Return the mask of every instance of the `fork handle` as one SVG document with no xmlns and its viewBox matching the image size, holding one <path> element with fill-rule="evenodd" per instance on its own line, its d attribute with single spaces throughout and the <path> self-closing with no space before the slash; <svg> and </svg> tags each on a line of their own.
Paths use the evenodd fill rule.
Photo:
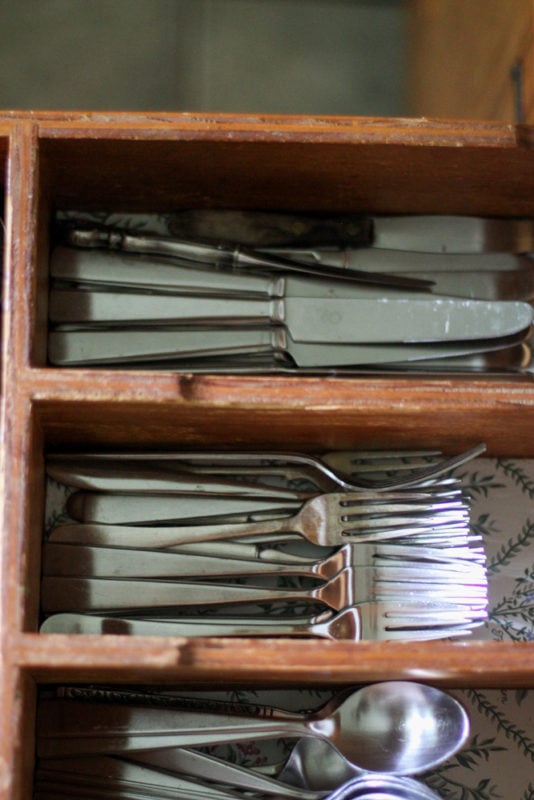
<svg viewBox="0 0 534 800">
<path fill-rule="evenodd" d="M 88 612 L 124 609 L 133 610 L 143 609 L 172 608 L 179 606 L 218 605 L 283 601 L 302 601 L 313 602 L 315 595 L 297 589 L 291 590 L 272 588 L 261 588 L 239 585 L 215 584 L 186 582 L 85 578 L 44 576 L 41 585 L 41 602 L 44 613 L 67 612 Z"/>
<path fill-rule="evenodd" d="M 244 637 L 317 636 L 328 638 L 326 629 L 319 623 L 315 627 L 311 617 L 305 622 L 293 622 L 263 621 L 259 619 L 242 619 L 208 618 L 200 617 L 196 618 L 156 619 L 142 619 L 99 616 L 80 613 L 54 613 L 44 621 L 39 629 L 41 633 L 117 635 L 128 635 L 178 637 Z"/>
</svg>

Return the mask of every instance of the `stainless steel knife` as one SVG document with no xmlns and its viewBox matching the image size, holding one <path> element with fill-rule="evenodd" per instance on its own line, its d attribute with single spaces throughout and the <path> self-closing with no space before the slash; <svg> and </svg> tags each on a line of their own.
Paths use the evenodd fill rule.
<svg viewBox="0 0 534 800">
<path fill-rule="evenodd" d="M 412 343 L 486 339 L 513 335 L 529 327 L 533 318 L 533 309 L 529 304 L 520 302 L 480 301 L 404 292 L 383 292 L 370 287 L 360 287 L 361 295 L 355 298 L 293 296 L 289 281 L 284 297 L 266 300 L 156 295 L 144 293 L 107 292 L 53 289 L 50 294 L 49 317 L 53 324 L 112 325 L 199 325 L 203 326 L 248 325 L 282 325 L 294 342 L 351 344 L 375 343 Z"/>
<path fill-rule="evenodd" d="M 237 329 L 228 328 L 217 330 L 112 330 L 54 331 L 49 334 L 49 361 L 57 366 L 114 365 L 141 362 L 180 362 L 178 360 L 219 358 L 229 360 L 237 354 L 248 354 L 251 358 L 269 354 L 274 357 L 278 355 L 289 356 L 298 367 L 334 367 L 423 362 L 427 360 L 476 355 L 520 344 L 528 336 L 528 329 L 521 331 L 515 336 L 460 342 L 397 344 L 323 344 L 294 342 L 284 329 L 241 328 Z"/>
<path fill-rule="evenodd" d="M 335 266 L 302 262 L 280 256 L 271 255 L 226 242 L 214 244 L 195 241 L 178 240 L 171 237 L 133 234 L 122 230 L 90 229 L 80 229 L 72 228 L 67 235 L 67 242 L 74 246 L 92 248 L 106 248 L 142 254 L 166 256 L 196 264 L 212 265 L 222 270 L 253 271 L 259 270 L 278 273 L 301 273 L 369 284 L 412 289 L 429 289 L 429 282 L 419 278 L 406 278 L 397 274 L 390 275 L 353 270 L 348 272 Z"/>
</svg>

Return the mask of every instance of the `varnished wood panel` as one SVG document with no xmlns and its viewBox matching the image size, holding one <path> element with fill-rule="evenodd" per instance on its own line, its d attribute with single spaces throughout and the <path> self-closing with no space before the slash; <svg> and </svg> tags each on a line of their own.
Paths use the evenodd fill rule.
<svg viewBox="0 0 534 800">
<path fill-rule="evenodd" d="M 512 71 L 515 65 L 522 65 L 521 101 L 525 113 L 524 121 L 533 122 L 532 110 L 533 84 L 532 61 L 534 45 L 534 3 L 529 0 L 413 0 L 409 3 L 410 23 L 410 35 L 408 40 L 410 97 L 409 112 L 413 115 L 492 120 L 517 122 L 517 88 Z"/>
</svg>

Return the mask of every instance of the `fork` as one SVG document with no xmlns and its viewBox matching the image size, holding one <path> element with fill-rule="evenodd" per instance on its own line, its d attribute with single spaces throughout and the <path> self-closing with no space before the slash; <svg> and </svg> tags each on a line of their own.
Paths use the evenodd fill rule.
<svg viewBox="0 0 534 800">
<path fill-rule="evenodd" d="M 358 483 L 350 481 L 350 475 L 339 473 L 320 457 L 305 453 L 260 451 L 250 452 L 227 451 L 205 452 L 182 452 L 111 453 L 104 455 L 82 454 L 87 458 L 124 458 L 129 460 L 140 461 L 147 459 L 157 459 L 161 461 L 182 461 L 197 465 L 224 466 L 265 467 L 268 474 L 269 468 L 285 465 L 307 467 L 322 475 L 324 479 L 330 481 L 330 488 L 347 491 L 357 491 L 370 489 L 375 491 L 394 490 L 415 486 L 443 475 L 479 456 L 486 450 L 486 445 L 481 443 L 460 454 L 426 466 L 407 476 L 390 477 L 382 479 L 358 479 Z"/>
<path fill-rule="evenodd" d="M 278 602 L 320 604 L 337 611 L 361 603 L 377 600 L 403 601 L 411 596 L 428 601 L 449 601 L 457 614 L 466 622 L 472 619 L 472 613 L 478 619 L 487 604 L 487 585 L 475 576 L 473 582 L 439 581 L 433 575 L 426 580 L 421 570 L 418 578 L 411 581 L 392 581 L 391 570 L 368 566 L 365 570 L 346 568 L 317 587 L 305 589 L 268 588 L 235 584 L 136 579 L 86 578 L 66 576 L 44 576 L 41 585 L 41 605 L 44 613 L 114 611 L 127 609 L 133 612 L 140 610 L 174 609 L 179 607 Z"/>
<path fill-rule="evenodd" d="M 102 616 L 80 613 L 59 613 L 50 615 L 41 625 L 40 633 L 160 636 L 183 637 L 302 637 L 355 642 L 363 640 L 403 640 L 420 641 L 468 635 L 473 628 L 482 623 L 483 619 L 466 619 L 463 611 L 460 615 L 452 604 L 434 602 L 412 601 L 401 603 L 389 601 L 375 601 L 361 604 L 336 613 L 326 612 L 318 617 L 276 621 L 271 618 L 210 618 L 205 616 L 168 618 Z"/>
<path fill-rule="evenodd" d="M 301 453 L 265 452 L 242 453 L 234 452 L 191 453 L 172 454 L 172 457 L 192 461 L 208 461 L 212 463 L 217 463 L 251 465 L 263 462 L 295 464 L 311 467 L 332 481 L 332 485 L 345 491 L 356 491 L 370 489 L 378 491 L 399 489 L 414 486 L 424 481 L 431 480 L 451 471 L 458 467 L 479 456 L 486 450 L 486 445 L 481 443 L 460 454 L 423 467 L 416 470 L 408 476 L 399 476 L 380 479 L 374 479 L 359 477 L 357 482 L 350 481 L 350 476 L 337 472 L 319 457 Z"/>
<path fill-rule="evenodd" d="M 318 495 L 306 501 L 294 516 L 245 523 L 184 525 L 170 528 L 165 526 L 161 536 L 166 537 L 167 545 L 155 544 L 156 547 L 176 545 L 191 542 L 238 538 L 246 536 L 299 534 L 313 544 L 333 547 L 345 544 L 348 540 L 366 542 L 399 537 L 414 529 L 422 533 L 436 530 L 444 526 L 456 528 L 468 524 L 468 510 L 465 504 L 455 499 L 434 500 L 431 495 L 422 491 L 417 495 L 406 496 L 406 502 L 394 500 L 381 502 L 382 495 L 376 497 L 359 494 L 333 493 Z M 69 512 L 76 518 L 86 522 L 106 523 L 111 522 L 127 524 L 130 520 L 138 524 L 131 527 L 132 542 L 143 533 L 142 522 L 147 519 L 148 513 L 140 514 L 134 506 L 140 496 L 95 495 L 73 497 L 69 500 Z M 117 505 L 122 498 L 123 503 L 117 516 Z M 128 511 L 129 521 L 123 517 Z M 167 516 L 167 521 L 172 522 L 172 516 Z"/>
<path fill-rule="evenodd" d="M 385 576 L 389 570 L 398 582 L 433 576 L 438 580 L 452 580 L 473 579 L 477 574 L 479 581 L 484 579 L 484 565 L 476 561 L 476 553 L 468 560 L 470 549 L 464 548 L 463 560 L 449 558 L 448 564 L 429 559 L 417 562 L 409 553 L 409 546 L 396 546 L 347 545 L 328 557 L 313 561 L 305 559 L 286 564 L 260 559 L 246 559 L 193 554 L 182 552 L 128 548 L 113 548 L 46 541 L 43 550 L 43 575 L 115 578 L 191 578 L 263 576 L 276 577 L 284 575 L 300 576 L 328 580 L 345 568 L 365 570 L 371 567 L 380 567 Z"/>
</svg>

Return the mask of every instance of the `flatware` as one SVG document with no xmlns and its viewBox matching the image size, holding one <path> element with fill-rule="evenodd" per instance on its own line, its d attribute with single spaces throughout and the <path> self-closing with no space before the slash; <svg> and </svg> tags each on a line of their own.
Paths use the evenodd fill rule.
<svg viewBox="0 0 534 800">
<path fill-rule="evenodd" d="M 431 488 L 427 491 L 411 492 L 405 491 L 382 493 L 377 497 L 363 492 L 329 493 L 314 496 L 304 502 L 290 499 L 235 498 L 231 496 L 171 494 L 112 493 L 77 491 L 67 499 L 68 515 L 79 522 L 117 525 L 185 524 L 185 520 L 199 520 L 190 530 L 196 529 L 196 539 L 205 541 L 209 538 L 230 538 L 263 534 L 300 534 L 314 544 L 336 546 L 344 544 L 343 537 L 376 529 L 380 530 L 413 526 L 432 527 L 451 522 L 458 524 L 467 520 L 468 509 L 456 492 Z M 200 522 L 209 518 L 256 512 L 283 511 L 289 514 L 298 510 L 294 515 L 256 521 L 248 531 L 246 522 L 233 524 L 233 532 L 228 530 L 232 523 L 224 524 L 223 536 Z"/>
<path fill-rule="evenodd" d="M 351 482 L 350 476 L 333 469 L 318 456 L 307 453 L 284 451 L 165 451 L 89 453 L 72 453 L 71 458 L 120 459 L 136 462 L 155 459 L 164 462 L 169 461 L 177 466 L 181 462 L 190 467 L 204 466 L 215 467 L 225 467 L 265 468 L 267 475 L 272 468 L 304 468 L 318 474 L 326 481 L 330 481 L 330 488 L 348 491 L 374 490 L 378 492 L 414 487 L 423 482 L 430 481 L 451 471 L 484 453 L 486 447 L 485 443 L 480 443 L 457 455 L 444 458 L 438 462 L 414 471 L 411 475 L 381 477 L 377 479 L 358 477 L 358 482 Z M 59 458 L 68 458 L 64 453 Z"/>
<path fill-rule="evenodd" d="M 250 792 L 291 800 L 321 800 L 325 793 L 321 791 L 317 792 L 298 787 L 294 787 L 250 769 L 229 762 L 211 755 L 194 750 L 183 748 L 167 748 L 159 750 L 152 750 L 130 754 L 129 759 L 134 762 L 165 770 L 171 773 L 181 773 L 201 780 L 209 778 L 210 782 L 227 785 Z"/>
<path fill-rule="evenodd" d="M 62 796 L 100 798 L 122 800 L 122 798 L 162 798 L 192 800 L 225 800 L 229 798 L 238 798 L 243 795 L 233 793 L 230 789 L 208 785 L 177 773 L 173 773 L 142 763 L 142 757 L 140 753 L 135 762 L 115 756 L 84 757 L 63 759 L 42 759 L 38 762 L 35 778 L 36 796 L 41 797 L 50 797 L 56 799 Z M 293 796 L 298 793 L 294 789 Z"/>
<path fill-rule="evenodd" d="M 290 295 L 290 284 L 283 298 L 267 300 L 159 295 L 141 292 L 137 293 L 51 289 L 49 301 L 49 317 L 52 324 L 122 325 L 126 323 L 168 325 L 220 325 L 279 326 L 285 330 L 292 341 L 319 344 L 393 344 L 484 340 L 515 335 L 528 328 L 533 319 L 534 311 L 528 303 L 456 299 L 429 294 L 423 298 L 416 293 L 398 291 L 395 295 L 370 288 L 362 298 L 303 297 Z"/>
<path fill-rule="evenodd" d="M 81 521 L 98 521 L 106 523 L 137 524 L 156 522 L 170 524 L 174 521 L 184 522 L 195 520 L 201 521 L 216 518 L 231 520 L 237 515 L 261 513 L 268 517 L 277 517 L 277 512 L 289 514 L 301 505 L 301 500 L 289 498 L 272 498 L 267 494 L 263 497 L 243 497 L 228 495 L 173 494 L 107 493 L 77 491 L 67 499 L 67 510 L 70 516 Z"/>
<path fill-rule="evenodd" d="M 298 260 L 329 264 L 349 270 L 353 268 L 362 270 L 394 273 L 398 272 L 408 274 L 421 273 L 424 278 L 427 274 L 451 272 L 456 273 L 484 274 L 491 272 L 522 272 L 532 269 L 533 263 L 531 256 L 508 252 L 458 253 L 444 252 L 419 252 L 411 250 L 383 249 L 376 247 L 363 247 L 357 248 L 333 247 L 312 247 L 268 249 L 269 253 Z"/>
<path fill-rule="evenodd" d="M 208 712 L 140 707 L 60 699 L 43 699 L 39 705 L 37 721 L 38 755 L 45 758 L 89 754 L 111 753 L 118 747 L 123 752 L 181 746 L 204 746 L 253 738 L 259 740 L 281 737 L 298 738 L 309 736 L 326 740 L 358 768 L 377 771 L 384 770 L 400 775 L 424 763 L 428 768 L 457 751 L 465 741 L 469 731 L 469 720 L 464 708 L 452 697 L 432 687 L 403 681 L 394 681 L 381 684 L 372 684 L 349 694 L 342 700 L 335 699 L 304 719 L 280 711 L 270 718 L 263 718 Z M 420 736 L 422 725 L 426 735 Z"/>
<path fill-rule="evenodd" d="M 505 218 L 451 215 L 337 215 L 289 214 L 235 210 L 199 209 L 173 214 L 170 226 L 173 234 L 188 238 L 201 238 L 211 240 L 227 238 L 256 247 L 282 247 L 331 245 L 368 246 L 401 250 L 440 253 L 511 252 L 520 253 L 534 251 L 533 221 L 527 218 Z"/>
<path fill-rule="evenodd" d="M 433 549 L 396 545 L 346 545 L 328 557 L 313 561 L 303 559 L 289 563 L 272 562 L 265 558 L 246 559 L 175 551 L 136 549 L 125 544 L 124 548 L 93 546 L 53 541 L 49 539 L 43 544 L 42 569 L 43 575 L 56 576 L 146 578 L 154 577 L 177 578 L 185 577 L 268 576 L 293 575 L 327 580 L 348 567 L 363 569 L 378 567 L 385 573 L 390 570 L 398 582 L 433 576 L 437 581 L 446 579 L 461 582 L 463 578 L 472 578 L 481 570 L 480 578 L 484 576 L 482 565 L 478 564 L 476 558 L 469 559 L 470 548 L 451 548 L 452 552 L 460 550 L 463 556 L 454 560 L 449 553 L 448 562 L 427 558 L 422 561 L 416 558 L 417 549 L 429 552 Z"/>
<path fill-rule="evenodd" d="M 263 270 L 280 273 L 301 273 L 324 277 L 402 288 L 424 289 L 431 285 L 427 280 L 406 278 L 398 275 L 386 275 L 382 273 L 369 273 L 353 270 L 349 273 L 345 270 L 330 265 L 312 264 L 256 251 L 225 241 L 217 244 L 146 234 L 133 234 L 127 231 L 103 229 L 70 228 L 66 234 L 66 243 L 77 247 L 104 248 L 127 251 L 136 253 L 175 257 L 196 264 L 212 265 L 221 270 Z"/>
<path fill-rule="evenodd" d="M 380 248 L 437 253 L 470 253 L 493 252 L 526 253 L 534 250 L 534 224 L 532 219 L 484 217 L 453 215 L 401 215 L 397 216 L 373 216 L 373 246 Z"/>
<path fill-rule="evenodd" d="M 301 492 L 293 489 L 240 480 L 235 481 L 197 476 L 189 473 L 163 469 L 148 463 L 142 466 L 125 461 L 120 463 L 103 460 L 97 465 L 91 462 L 70 460 L 64 461 L 57 459 L 47 463 L 47 475 L 58 482 L 81 489 L 112 492 L 139 492 L 143 494 L 180 494 L 206 496 L 218 495 L 241 498 L 270 498 L 288 500 L 296 502 L 310 496 L 311 492 Z"/>
<path fill-rule="evenodd" d="M 53 330 L 48 335 L 48 358 L 51 363 L 62 366 L 130 364 L 171 362 L 175 364 L 192 359 L 211 359 L 221 359 L 221 365 L 229 367 L 228 359 L 245 356 L 253 358 L 268 356 L 272 357 L 271 367 L 284 360 L 300 368 L 319 368 L 350 367 L 404 363 L 425 365 L 428 361 L 480 355 L 514 346 L 520 346 L 528 336 L 529 328 L 521 329 L 509 336 L 497 336 L 487 339 L 452 342 L 389 344 L 325 344 L 294 341 L 284 328 L 235 327 L 186 329 L 164 327 L 160 329 L 117 329 Z"/>
<path fill-rule="evenodd" d="M 129 551 L 133 549 L 202 557 L 224 559 L 230 562 L 237 560 L 245 562 L 247 568 L 263 569 L 261 562 L 268 562 L 270 566 L 287 565 L 307 569 L 326 560 L 332 560 L 332 569 L 361 565 L 386 565 L 398 562 L 412 564 L 442 564 L 451 567 L 458 565 L 461 569 L 465 562 L 484 563 L 485 556 L 482 537 L 469 533 L 463 537 L 461 542 L 437 543 L 433 546 L 422 546 L 414 544 L 381 543 L 373 544 L 346 544 L 334 550 L 320 547 L 306 546 L 306 554 L 286 548 L 263 546 L 260 536 L 258 543 L 246 539 L 184 544 L 177 547 L 159 547 L 147 537 L 145 541 L 137 538 L 135 544 L 129 539 L 129 529 L 125 531 L 122 525 L 106 526 L 75 524 L 56 527 L 48 535 L 45 544 L 62 543 L 101 547 L 125 548 Z M 109 544 L 105 534 L 110 532 L 114 544 Z M 297 536 L 294 543 L 299 543 Z"/>
<path fill-rule="evenodd" d="M 372 240 L 372 217 L 355 214 L 336 214 L 332 215 L 233 209 L 189 209 L 172 213 L 168 218 L 168 226 L 171 234 L 183 239 L 199 239 L 207 241 L 229 240 L 253 247 L 262 247 L 336 245 L 340 243 L 355 246 L 369 245 Z"/>
<path fill-rule="evenodd" d="M 528 263 L 521 269 L 505 271 L 470 272 L 454 273 L 446 271 L 432 273 L 432 278 L 434 282 L 433 290 L 436 294 L 482 300 L 519 301 L 531 302 L 534 298 L 534 260 L 527 259 Z M 408 273 L 411 275 L 420 274 L 428 277 L 429 273 Z"/>
<path fill-rule="evenodd" d="M 395 778 L 391 776 L 374 774 L 356 777 L 336 788 L 330 793 L 324 796 L 323 800 L 442 800 L 440 796 L 424 784 L 409 778 Z"/>
<path fill-rule="evenodd" d="M 482 621 L 486 618 L 487 586 L 478 582 L 475 576 L 473 583 L 426 581 L 396 582 L 389 571 L 383 572 L 380 568 L 369 567 L 364 570 L 345 569 L 317 587 L 309 589 L 293 589 L 191 581 L 132 579 L 92 578 L 44 576 L 41 583 L 41 606 L 44 614 L 63 612 L 114 612 L 128 610 L 134 612 L 157 613 L 158 609 L 181 609 L 189 607 L 252 604 L 265 602 L 319 604 L 336 612 L 361 603 L 390 600 L 394 603 L 409 599 L 422 602 L 443 603 L 443 607 L 435 610 L 428 626 L 467 623 L 473 621 Z M 426 618 L 422 613 L 421 621 Z"/>
<path fill-rule="evenodd" d="M 97 635 L 123 635 L 177 637 L 297 637 L 326 639 L 337 641 L 385 640 L 422 641 L 468 635 L 475 625 L 474 621 L 456 613 L 452 622 L 449 612 L 452 605 L 440 606 L 437 602 L 411 601 L 402 604 L 385 601 L 370 602 L 335 613 L 326 612 L 317 617 L 289 619 L 278 621 L 268 618 L 257 617 L 209 618 L 204 615 L 193 617 L 159 618 L 135 616 L 121 617 L 115 610 L 112 616 L 82 613 L 53 613 L 45 619 L 40 628 L 41 633 Z M 427 611 L 439 613 L 436 620 L 428 619 Z"/>
</svg>

